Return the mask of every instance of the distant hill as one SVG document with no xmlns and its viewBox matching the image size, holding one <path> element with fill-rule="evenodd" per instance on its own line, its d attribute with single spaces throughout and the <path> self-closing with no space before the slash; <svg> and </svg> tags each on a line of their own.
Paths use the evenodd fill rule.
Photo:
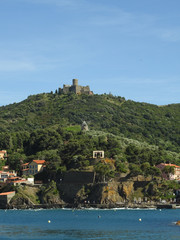
<svg viewBox="0 0 180 240">
<path fill-rule="evenodd" d="M 57 129 L 57 126 L 65 127 L 76 125 L 81 125 L 84 120 L 87 122 L 90 130 L 102 131 L 108 133 L 118 136 L 133 139 L 141 142 L 145 142 L 149 144 L 158 146 L 164 149 L 176 152 L 180 152 L 180 104 L 172 104 L 165 106 L 160 106 L 144 103 L 135 102 L 130 100 L 126 101 L 123 97 L 115 97 L 110 94 L 98 95 L 88 95 L 62 94 L 44 93 L 41 94 L 30 96 L 22 102 L 0 107 L 0 130 L 1 134 L 7 133 L 20 132 L 26 131 L 30 133 L 35 130 L 49 128 Z"/>
</svg>

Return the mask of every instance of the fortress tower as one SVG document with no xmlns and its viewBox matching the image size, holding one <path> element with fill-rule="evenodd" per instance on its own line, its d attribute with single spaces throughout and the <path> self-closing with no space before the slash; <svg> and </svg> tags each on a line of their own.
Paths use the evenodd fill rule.
<svg viewBox="0 0 180 240">
<path fill-rule="evenodd" d="M 78 79 L 73 79 L 73 86 L 78 86 Z"/>
</svg>

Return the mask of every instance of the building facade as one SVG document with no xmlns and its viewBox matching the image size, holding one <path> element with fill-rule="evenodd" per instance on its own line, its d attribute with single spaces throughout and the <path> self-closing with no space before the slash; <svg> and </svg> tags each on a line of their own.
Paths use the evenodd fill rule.
<svg viewBox="0 0 180 240">
<path fill-rule="evenodd" d="M 0 182 L 6 182 L 8 179 L 12 179 L 17 177 L 17 173 L 13 170 L 9 170 L 11 171 L 0 171 Z"/>
<path fill-rule="evenodd" d="M 40 172 L 42 172 L 45 166 L 45 160 L 33 160 L 32 162 L 24 164 L 22 164 L 22 174 L 27 176 L 30 175 L 34 175 Z"/>
</svg>

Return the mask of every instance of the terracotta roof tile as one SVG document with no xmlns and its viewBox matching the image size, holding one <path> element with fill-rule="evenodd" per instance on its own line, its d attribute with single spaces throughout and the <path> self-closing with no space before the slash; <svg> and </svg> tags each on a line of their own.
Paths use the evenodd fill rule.
<svg viewBox="0 0 180 240">
<path fill-rule="evenodd" d="M 10 192 L 8 192 L 0 193 L 0 196 L 4 195 L 8 195 L 16 192 L 14 191 Z"/>
<path fill-rule="evenodd" d="M 45 162 L 45 160 L 34 160 L 32 161 L 38 164 L 44 164 Z"/>
<path fill-rule="evenodd" d="M 24 163 L 26 164 L 22 164 L 22 166 L 25 166 L 29 164 L 30 163 Z"/>
<path fill-rule="evenodd" d="M 166 166 L 172 166 L 178 168 L 180 167 L 180 166 L 173 164 L 163 164 Z"/>
</svg>

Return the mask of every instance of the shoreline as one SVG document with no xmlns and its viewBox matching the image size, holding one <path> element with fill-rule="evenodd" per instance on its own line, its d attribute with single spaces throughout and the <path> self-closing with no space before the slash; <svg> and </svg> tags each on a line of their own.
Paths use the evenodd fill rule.
<svg viewBox="0 0 180 240">
<path fill-rule="evenodd" d="M 35 209 L 75 209 L 79 210 L 91 209 L 106 209 L 110 210 L 117 209 L 180 209 L 180 204 L 39 204 L 37 205 L 11 205 L 1 206 L 0 209 L 5 210 L 11 210 L 16 209 L 16 210 Z"/>
</svg>

